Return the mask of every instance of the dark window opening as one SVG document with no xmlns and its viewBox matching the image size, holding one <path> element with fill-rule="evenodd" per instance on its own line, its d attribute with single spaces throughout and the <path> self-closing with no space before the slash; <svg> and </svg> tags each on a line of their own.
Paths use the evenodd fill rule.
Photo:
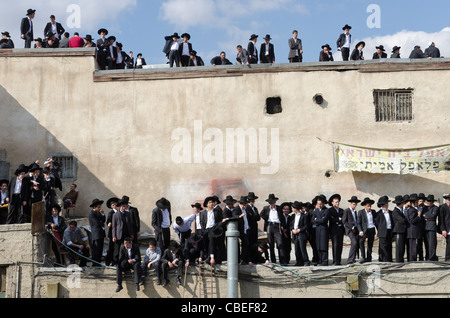
<svg viewBox="0 0 450 318">
<path fill-rule="evenodd" d="M 282 113 L 281 97 L 274 97 L 272 98 L 267 98 L 266 103 L 266 113 L 272 115 Z"/>
</svg>

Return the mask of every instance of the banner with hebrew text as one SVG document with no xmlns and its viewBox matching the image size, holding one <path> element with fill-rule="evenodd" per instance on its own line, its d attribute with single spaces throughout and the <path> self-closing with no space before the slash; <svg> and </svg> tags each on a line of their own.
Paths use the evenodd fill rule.
<svg viewBox="0 0 450 318">
<path fill-rule="evenodd" d="M 376 149 L 357 147 L 333 143 L 334 156 L 335 162 L 335 172 L 342 172 L 353 171 L 383 174 L 397 174 L 401 175 L 412 174 L 417 174 L 446 171 L 450 171 L 450 145 L 426 148 L 406 149 Z"/>
</svg>

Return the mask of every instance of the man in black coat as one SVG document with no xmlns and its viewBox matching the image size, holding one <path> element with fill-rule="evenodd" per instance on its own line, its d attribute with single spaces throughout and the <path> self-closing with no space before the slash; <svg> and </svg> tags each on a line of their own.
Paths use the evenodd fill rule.
<svg viewBox="0 0 450 318">
<path fill-rule="evenodd" d="M 342 55 L 343 61 L 347 61 L 349 60 L 350 52 L 351 41 L 352 35 L 351 37 L 350 31 L 352 27 L 347 24 L 342 28 L 344 31 L 344 33 L 340 34 L 336 44 L 337 44 L 338 51 L 340 51 Z"/>
<path fill-rule="evenodd" d="M 119 254 L 120 248 L 123 244 L 125 238 L 129 238 L 132 240 L 134 236 L 130 213 L 126 209 L 128 203 L 123 200 L 119 200 L 117 204 L 119 211 L 114 214 L 112 218 L 112 239 L 115 244 L 113 257 L 113 261 L 118 264 L 119 258 Z"/>
<path fill-rule="evenodd" d="M 15 176 L 11 180 L 8 187 L 9 201 L 8 212 L 6 224 L 19 224 L 24 222 L 24 211 L 29 203 L 30 190 L 29 179 L 25 177 L 27 172 L 28 174 L 28 169 L 25 165 L 21 164 L 15 172 Z"/>
<path fill-rule="evenodd" d="M 344 226 L 346 235 L 348 236 L 351 242 L 351 245 L 348 258 L 348 264 L 352 264 L 355 263 L 356 257 L 359 247 L 359 234 L 357 226 L 357 212 L 356 208 L 357 204 L 361 202 L 356 196 L 352 196 L 352 197 L 348 202 L 350 203 L 350 207 L 345 210 L 344 211 L 342 219 L 342 222 Z"/>
<path fill-rule="evenodd" d="M 362 41 L 356 44 L 354 51 L 353 49 L 350 59 L 352 61 L 357 61 L 364 60 L 364 55 L 363 50 L 365 46 L 365 42 Z"/>
<path fill-rule="evenodd" d="M 395 258 L 397 263 L 403 263 L 404 259 L 405 249 L 407 252 L 407 260 L 409 255 L 407 236 L 408 220 L 406 214 L 406 210 L 404 210 L 404 204 L 409 196 L 403 196 L 399 195 L 395 197 L 393 203 L 397 205 L 393 210 L 392 214 L 394 222 L 393 234 L 395 238 L 396 250 L 396 256 Z"/>
<path fill-rule="evenodd" d="M 407 239 L 408 237 L 410 255 L 408 260 L 411 262 L 413 261 L 417 261 L 417 242 L 422 236 L 422 226 L 421 213 L 417 207 L 418 196 L 414 193 L 409 196 L 409 201 L 405 202 L 405 206 L 409 225 L 407 229 Z"/>
<path fill-rule="evenodd" d="M 100 37 L 97 41 L 96 45 L 97 49 L 97 60 L 99 64 L 100 70 L 106 70 L 107 62 L 108 51 L 110 44 L 109 40 L 105 37 L 109 33 L 107 29 L 103 28 L 102 28 L 98 30 L 98 35 L 99 33 Z"/>
<path fill-rule="evenodd" d="M 394 45 L 392 52 L 390 59 L 391 58 L 401 58 L 400 53 L 400 51 L 401 47 L 395 46 Z"/>
<path fill-rule="evenodd" d="M 387 54 L 385 52 L 384 46 L 382 45 L 376 47 L 377 51 L 373 54 L 373 59 L 378 59 L 387 58 Z"/>
<path fill-rule="evenodd" d="M 135 233 L 134 237 L 133 238 L 133 242 L 136 243 L 140 235 L 140 219 L 139 212 L 137 208 L 130 205 L 131 204 L 128 196 L 123 196 L 122 199 L 126 204 L 127 205 L 126 209 L 130 214 L 133 229 L 133 233 Z"/>
<path fill-rule="evenodd" d="M 377 205 L 380 209 L 377 213 L 375 220 L 375 224 L 377 229 L 377 235 L 379 239 L 379 258 L 381 262 L 392 262 L 392 232 L 394 225 L 394 221 L 392 215 L 392 211 L 388 210 L 390 201 L 387 196 L 383 196 L 378 199 Z"/>
<path fill-rule="evenodd" d="M 248 43 L 247 50 L 249 57 L 249 63 L 252 64 L 257 64 L 258 62 L 258 51 L 256 46 L 257 38 L 258 40 L 258 35 L 252 34 L 249 40 L 250 42 Z"/>
<path fill-rule="evenodd" d="M 328 266 L 328 259 L 329 237 L 329 227 L 330 213 L 326 206 L 327 200 L 324 195 L 320 195 L 315 197 L 312 203 L 315 208 L 313 213 L 313 217 L 312 222 L 315 226 L 316 236 L 316 244 L 319 255 L 319 261 L 318 265 L 324 266 Z"/>
<path fill-rule="evenodd" d="M 177 285 L 181 285 L 181 280 L 183 272 L 183 267 L 187 265 L 185 265 L 185 261 L 182 249 L 180 245 L 176 242 L 172 241 L 167 249 L 163 253 L 161 260 L 161 265 L 163 276 L 165 280 L 163 287 L 166 287 L 169 282 L 168 275 L 169 270 L 177 269 L 177 276 L 176 281 Z"/>
<path fill-rule="evenodd" d="M 439 213 L 440 223 L 439 227 L 442 234 L 446 240 L 446 245 L 445 260 L 446 262 L 450 261 L 450 227 L 450 194 L 447 195 L 443 198 L 447 201 L 439 207 Z"/>
<path fill-rule="evenodd" d="M 189 64 L 190 54 L 193 50 L 192 45 L 189 41 L 191 37 L 188 33 L 185 33 L 180 36 L 183 40 L 183 41 L 179 46 L 179 54 L 182 67 L 187 67 Z"/>
<path fill-rule="evenodd" d="M 428 260 L 433 261 L 438 261 L 438 258 L 436 254 L 437 244 L 437 235 L 440 231 L 437 225 L 439 218 L 439 207 L 433 203 L 436 201 L 434 195 L 431 194 L 426 197 L 427 208 L 423 216 L 425 220 L 425 233 L 424 237 L 427 245 L 428 255 Z"/>
<path fill-rule="evenodd" d="M 216 204 L 217 199 L 214 195 L 209 197 L 205 198 L 203 205 L 205 209 L 204 209 L 200 215 L 200 221 L 202 232 L 203 237 L 205 242 L 205 247 L 208 257 L 207 261 L 212 265 L 222 262 L 221 256 L 222 258 L 223 251 L 218 251 L 219 247 L 219 241 L 225 233 L 223 229 L 223 213 L 222 209 L 218 208 Z"/>
<path fill-rule="evenodd" d="M 275 59 L 274 46 L 271 42 L 270 44 L 271 37 L 268 33 L 264 38 L 265 42 L 261 44 L 260 53 L 260 63 L 263 64 L 271 64 L 275 63 Z"/>
<path fill-rule="evenodd" d="M 63 34 L 64 34 L 65 30 L 61 23 L 56 22 L 56 19 L 54 15 L 51 15 L 50 18 L 50 22 L 48 23 L 47 24 L 44 30 L 44 37 L 49 31 L 53 31 L 53 32 L 58 39 L 61 39 Z"/>
<path fill-rule="evenodd" d="M 190 52 L 190 57 L 188 65 L 189 67 L 200 66 L 204 66 L 204 62 L 203 59 L 199 56 L 197 56 L 197 52 L 194 50 Z"/>
<path fill-rule="evenodd" d="M 105 230 L 105 224 L 106 218 L 104 212 L 101 207 L 104 201 L 95 198 L 90 206 L 92 209 L 90 213 L 88 218 L 91 229 L 91 243 L 93 264 L 92 265 L 93 267 L 97 267 L 101 266 L 102 256 L 103 255 L 104 239 L 106 237 Z"/>
<path fill-rule="evenodd" d="M 221 51 L 220 56 L 215 56 L 217 57 L 212 58 L 211 63 L 212 66 L 223 65 L 232 65 L 232 64 L 226 57 L 226 53 Z"/>
<path fill-rule="evenodd" d="M 424 59 L 426 58 L 431 59 L 433 58 L 428 56 L 420 49 L 422 48 L 418 45 L 416 45 L 412 51 L 409 57 L 411 59 Z"/>
<path fill-rule="evenodd" d="M 310 266 L 309 256 L 308 255 L 306 246 L 309 228 L 309 219 L 305 208 L 305 204 L 301 202 L 295 201 L 292 206 L 294 213 L 290 220 L 289 228 L 292 234 L 294 244 L 294 248 L 296 259 L 295 266 Z"/>
<path fill-rule="evenodd" d="M 344 210 L 339 207 L 341 199 L 341 196 L 338 194 L 333 194 L 329 199 L 329 205 L 332 205 L 329 209 L 330 220 L 329 221 L 330 234 L 332 245 L 333 265 L 341 265 L 341 261 L 343 248 L 343 244 L 345 231 L 343 223 L 343 218 Z"/>
<path fill-rule="evenodd" d="M 108 266 L 112 264 L 114 265 L 116 264 L 113 259 L 114 249 L 115 242 L 114 244 L 112 237 L 112 221 L 114 214 L 118 212 L 118 208 L 117 205 L 120 200 L 119 198 L 115 197 L 114 197 L 107 200 L 106 204 L 109 209 L 111 209 L 108 214 L 106 219 L 106 223 L 108 230 L 108 234 L 107 234 L 109 241 L 108 251 L 105 260 L 105 264 Z"/>
<path fill-rule="evenodd" d="M 21 32 L 21 37 L 25 42 L 25 48 L 31 48 L 31 42 L 33 41 L 34 37 L 33 19 L 35 18 L 35 14 L 36 10 L 30 9 L 28 9 L 27 12 L 26 17 L 22 19 L 20 28 Z"/>
<path fill-rule="evenodd" d="M 141 277 L 141 256 L 140 251 L 138 245 L 133 243 L 131 238 L 125 238 L 123 243 L 120 248 L 118 265 L 116 271 L 116 279 L 117 285 L 116 293 L 123 289 L 122 285 L 123 273 L 125 271 L 133 270 L 134 274 L 134 279 L 136 287 L 136 291 L 139 291 L 139 285 Z"/>
<path fill-rule="evenodd" d="M 170 201 L 165 198 L 160 198 L 156 203 L 156 208 L 153 209 L 152 214 L 152 220 L 151 224 L 154 229 L 155 237 L 159 248 L 163 251 L 169 247 L 170 241 L 170 227 L 172 223 L 171 206 Z"/>
<path fill-rule="evenodd" d="M 372 262 L 372 251 L 375 235 L 375 224 L 376 212 L 370 207 L 376 202 L 367 197 L 360 204 L 365 208 L 358 212 L 358 218 L 357 223 L 360 239 L 360 249 L 361 263 L 368 262 Z M 365 242 L 367 238 L 367 253 L 366 255 Z"/>
<path fill-rule="evenodd" d="M 249 241 L 250 246 L 251 246 L 258 243 L 258 237 L 259 233 L 258 222 L 259 222 L 261 218 L 257 208 L 255 205 L 255 201 L 260 197 L 256 196 L 254 192 L 249 192 L 247 196 L 248 202 L 247 206 L 246 207 L 247 216 L 249 224 L 249 229 L 248 233 Z"/>
<path fill-rule="evenodd" d="M 275 204 L 279 200 L 274 194 L 270 194 L 266 201 L 270 205 L 265 206 L 261 212 L 260 217 L 266 222 L 267 228 L 267 234 L 269 246 L 270 254 L 270 258 L 272 263 L 276 263 L 275 246 L 276 242 L 279 254 L 279 258 L 280 262 L 285 259 L 284 251 L 282 235 L 283 230 L 287 228 L 281 207 Z"/>
<path fill-rule="evenodd" d="M 436 47 L 434 42 L 431 42 L 430 46 L 427 49 L 426 48 L 424 53 L 429 57 L 434 58 L 439 58 L 441 57 L 440 50 Z"/>
</svg>

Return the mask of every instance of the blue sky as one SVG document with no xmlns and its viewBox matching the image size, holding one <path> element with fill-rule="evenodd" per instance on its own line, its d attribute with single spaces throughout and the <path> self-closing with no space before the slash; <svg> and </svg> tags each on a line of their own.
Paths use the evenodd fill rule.
<svg viewBox="0 0 450 318">
<path fill-rule="evenodd" d="M 51 14 L 55 14 L 58 21 L 62 23 L 70 33 L 78 32 L 83 36 L 90 33 L 97 39 L 97 30 L 101 27 L 106 27 L 124 46 L 125 51 L 142 52 L 148 64 L 161 64 L 167 62 L 162 50 L 164 43 L 164 36 L 177 32 L 181 34 L 187 32 L 191 34 L 191 43 L 200 56 L 208 63 L 211 58 L 224 50 L 233 63 L 236 44 L 247 45 L 250 35 L 254 33 L 259 35 L 258 48 L 266 34 L 270 34 L 274 45 L 278 63 L 286 63 L 288 52 L 287 42 L 295 28 L 299 30 L 304 49 L 304 62 L 317 62 L 322 45 L 328 43 L 333 49 L 335 59 L 339 60 L 340 54 L 336 52 L 336 41 L 345 24 L 352 25 L 353 45 L 359 40 L 365 40 L 368 45 L 365 49 L 366 59 L 375 52 L 375 45 L 384 44 L 389 54 L 394 45 L 402 46 L 402 57 L 407 57 L 415 44 L 420 44 L 424 50 L 431 41 L 435 41 L 444 56 L 450 54 L 450 22 L 447 17 L 450 7 L 450 2 L 442 0 L 431 2 L 414 0 L 378 1 L 343 0 L 339 1 L 319 0 L 314 1 L 276 0 L 118 0 L 101 1 L 95 0 L 50 0 L 44 1 L 22 0 L 16 4 L 10 5 L 11 9 L 0 11 L 0 29 L 11 33 L 17 48 L 23 48 L 23 41 L 19 39 L 19 25 L 28 8 L 36 9 L 35 36 L 43 36 L 43 30 Z M 69 28 L 67 20 L 73 17 L 74 10 L 67 12 L 70 4 L 76 4 L 80 10 L 80 28 Z M 380 27 L 371 28 L 367 21 L 375 12 L 366 12 L 370 4 L 378 5 Z"/>
</svg>

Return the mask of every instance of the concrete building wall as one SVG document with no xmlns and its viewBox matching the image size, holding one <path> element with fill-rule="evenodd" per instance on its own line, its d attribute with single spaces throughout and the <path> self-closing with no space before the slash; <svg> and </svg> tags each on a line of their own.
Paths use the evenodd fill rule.
<svg viewBox="0 0 450 318">
<path fill-rule="evenodd" d="M 25 53 L 20 49 L 0 56 L 0 82 L 1 118 L 5 118 L 0 135 L 11 175 L 20 163 L 30 163 L 38 158 L 43 160 L 51 153 L 72 153 L 78 160 L 77 182 L 80 192 L 77 215 L 88 215 L 90 202 L 95 198 L 106 200 L 112 196 L 130 195 L 132 204 L 139 208 L 143 230 L 151 231 L 151 212 L 156 201 L 164 196 L 173 203 L 173 216 L 190 214 L 190 204 L 214 193 L 224 198 L 228 194 L 238 197 L 252 190 L 260 197 L 256 205 L 262 208 L 269 193 L 274 193 L 283 201 L 310 201 L 315 195 L 340 193 L 345 200 L 352 195 L 378 197 L 417 192 L 433 193 L 439 198 L 448 191 L 449 172 L 404 176 L 361 173 L 335 173 L 331 141 L 358 146 L 378 148 L 407 148 L 435 146 L 449 143 L 450 124 L 447 114 L 449 95 L 446 83 L 450 80 L 449 64 L 447 60 L 421 62 L 405 60 L 400 63 L 352 63 L 285 65 L 267 67 L 257 66 L 251 69 L 235 66 L 228 68 L 207 67 L 188 71 L 172 69 L 135 71 L 95 72 L 94 52 L 87 50 L 72 51 L 69 57 L 64 51 L 40 53 Z M 375 123 L 373 89 L 410 88 L 414 89 L 414 121 L 399 123 Z M 246 154 L 244 162 L 239 164 L 236 153 L 232 163 L 227 163 L 227 155 L 232 149 L 227 140 L 227 129 L 241 129 L 245 132 L 255 132 L 256 148 L 251 148 L 255 143 L 247 143 L 245 148 L 256 156 Z M 268 97 L 281 97 L 282 114 L 269 115 L 264 112 Z M 316 93 L 324 95 L 325 103 L 321 108 L 312 101 Z M 69 183 L 65 183 L 61 196 L 68 190 Z M 269 168 L 269 174 L 264 174 L 262 168 Z M 176 163 L 179 158 L 187 162 Z"/>
</svg>

